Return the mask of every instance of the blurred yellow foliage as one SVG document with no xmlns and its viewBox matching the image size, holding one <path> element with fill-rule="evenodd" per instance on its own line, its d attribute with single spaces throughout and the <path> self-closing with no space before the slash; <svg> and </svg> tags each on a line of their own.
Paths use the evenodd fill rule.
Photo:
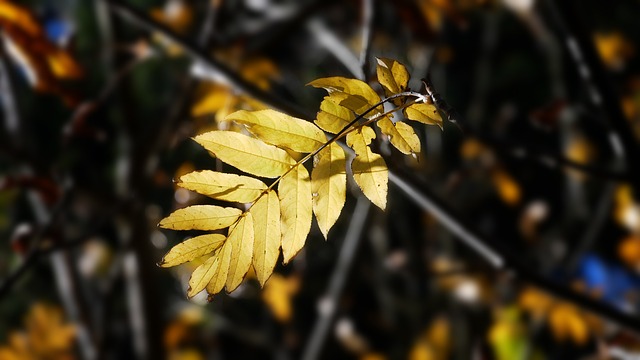
<svg viewBox="0 0 640 360">
<path fill-rule="evenodd" d="M 516 205 L 520 202 L 522 194 L 521 188 L 517 181 L 509 174 L 505 170 L 497 168 L 492 173 L 492 181 L 501 199 L 507 204 L 511 206 Z"/>
<path fill-rule="evenodd" d="M 448 359 L 451 346 L 451 329 L 449 321 L 443 317 L 439 317 L 434 320 L 416 340 L 410 352 L 409 357 L 410 360 L 441 360 Z"/>
<path fill-rule="evenodd" d="M 488 333 L 488 340 L 492 347 L 496 360 L 507 360 L 520 359 L 524 358 L 525 353 L 527 349 L 527 344 L 525 331 L 520 321 L 520 313 L 518 309 L 514 307 L 508 307 L 497 312 L 495 316 L 495 320 Z"/>
<path fill-rule="evenodd" d="M 175 318 L 168 324 L 164 331 L 163 338 L 164 347 L 168 355 L 168 358 L 172 360 L 198 360 L 203 358 L 200 352 L 185 347 L 195 336 L 196 327 L 202 324 L 204 320 L 204 316 L 202 308 L 197 306 L 188 306 L 179 312 Z"/>
<path fill-rule="evenodd" d="M 635 269 L 640 269 L 640 237 L 637 235 L 630 235 L 621 241 L 618 247 L 618 253 L 621 259 L 629 266 Z"/>
<path fill-rule="evenodd" d="M 589 314 L 584 312 L 575 306 L 565 302 L 558 301 L 539 291 L 533 288 L 527 288 L 520 293 L 519 304 L 522 309 L 528 312 L 535 318 L 539 320 L 546 320 L 556 340 L 560 342 L 569 341 L 579 345 L 583 345 L 587 343 L 591 335 L 601 333 L 602 329 L 602 323 L 599 319 Z"/>
<path fill-rule="evenodd" d="M 606 66 L 612 69 L 619 69 L 623 67 L 628 59 L 629 59 L 635 54 L 635 49 L 632 42 L 630 42 L 621 32 L 612 32 L 608 33 L 596 33 L 594 37 L 596 48 L 602 60 Z"/>
<path fill-rule="evenodd" d="M 269 308 L 276 319 L 281 322 L 285 323 L 291 321 L 293 311 L 292 297 L 299 291 L 300 283 L 299 277 L 294 275 L 287 277 L 274 273 L 265 284 L 262 294 L 262 299 Z"/>
<path fill-rule="evenodd" d="M 259 110 L 268 108 L 263 104 L 256 100 L 246 96 L 238 94 L 229 87 L 225 85 L 211 82 L 205 82 L 201 86 L 198 92 L 199 96 L 191 108 L 191 112 L 194 117 L 200 117 L 211 114 L 215 116 L 216 122 L 221 123 L 226 116 L 238 110 Z M 257 57 L 243 61 L 239 65 L 238 70 L 242 78 L 263 90 L 269 90 L 271 81 L 278 77 L 278 70 L 275 64 L 266 58 Z"/>
<path fill-rule="evenodd" d="M 45 32 L 34 14 L 27 8 L 8 0 L 0 0 L 0 28 L 6 37 L 5 38 L 7 51 L 11 58 L 22 67 L 29 82 L 36 90 L 61 95 L 66 102 L 71 103 L 76 101 L 75 97 L 61 85 L 60 80 L 79 79 L 84 72 L 70 53 L 52 43 L 47 37 Z"/>
<path fill-rule="evenodd" d="M 592 144 L 585 138 L 581 136 L 573 138 L 565 148 L 565 154 L 568 159 L 577 163 L 582 164 L 587 164 L 594 158 L 595 154 L 595 150 Z M 569 170 L 568 174 L 579 180 L 585 179 L 584 173 L 577 171 Z"/>
<path fill-rule="evenodd" d="M 10 334 L 8 344 L 0 347 L 0 359 L 5 360 L 68 360 L 75 359 L 73 351 L 73 344 L 75 336 L 75 329 L 73 325 L 65 324 L 61 310 L 56 307 L 40 303 L 36 303 L 30 310 L 25 320 L 25 329 L 21 332 L 14 332 Z"/>
<path fill-rule="evenodd" d="M 168 0 L 162 8 L 158 8 L 152 9 L 150 14 L 153 19 L 165 25 L 177 33 L 185 33 L 189 28 L 193 20 L 193 11 L 190 5 L 184 0 Z"/>
<path fill-rule="evenodd" d="M 589 326 L 583 314 L 575 306 L 565 303 L 554 306 L 549 315 L 549 324 L 557 340 L 562 341 L 569 340 L 580 345 L 584 345 L 589 339 Z"/>
</svg>

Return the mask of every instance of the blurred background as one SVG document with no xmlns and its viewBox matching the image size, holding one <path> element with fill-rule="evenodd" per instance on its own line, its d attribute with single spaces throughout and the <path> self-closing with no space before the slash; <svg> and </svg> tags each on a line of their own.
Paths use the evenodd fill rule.
<svg viewBox="0 0 640 360">
<path fill-rule="evenodd" d="M 92 0 L 0 0 L 0 235 L 0 359 L 427 359 L 637 359 L 640 355 L 640 235 L 639 170 L 634 169 L 640 132 L 640 4 L 637 0 L 603 1 L 469 0 Z M 233 110 L 272 108 L 312 121 L 325 93 L 304 85 L 319 77 L 344 76 L 375 82 L 375 56 L 397 59 L 410 69 L 412 89 L 419 90 L 427 73 L 455 123 L 446 121 L 443 132 L 436 127 L 415 126 L 424 147 L 418 159 L 401 156 L 383 138 L 377 145 L 393 172 L 386 213 L 370 205 L 352 183 L 343 214 L 325 242 L 315 223 L 303 251 L 287 266 L 280 265 L 262 290 L 251 276 L 234 293 L 216 295 L 209 304 L 204 293 L 186 300 L 187 281 L 197 262 L 163 270 L 155 265 L 169 248 L 194 234 L 157 229 L 159 220 L 178 208 L 211 200 L 173 185 L 172 179 L 198 168 L 237 171 L 212 158 L 189 138 L 206 131 L 230 126 L 220 121 Z"/>
</svg>

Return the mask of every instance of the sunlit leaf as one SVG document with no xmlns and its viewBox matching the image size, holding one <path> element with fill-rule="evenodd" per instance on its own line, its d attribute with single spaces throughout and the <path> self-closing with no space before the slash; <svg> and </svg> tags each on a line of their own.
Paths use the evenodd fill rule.
<svg viewBox="0 0 640 360">
<path fill-rule="evenodd" d="M 336 103 L 360 114 L 371 108 L 380 102 L 380 98 L 376 92 L 366 83 L 359 80 L 340 77 L 329 77 L 315 80 L 307 84 L 317 88 L 323 88 L 330 94 L 329 98 Z M 383 109 L 382 105 L 376 107 L 373 113 L 381 113 Z"/>
<path fill-rule="evenodd" d="M 377 124 L 383 134 L 387 135 L 392 145 L 397 149 L 404 154 L 419 154 L 421 149 L 419 138 L 411 126 L 402 122 L 393 123 L 388 117 L 384 117 L 377 122 Z"/>
<path fill-rule="evenodd" d="M 166 254 L 158 265 L 162 267 L 170 267 L 178 265 L 208 254 L 220 247 L 225 242 L 226 236 L 219 234 L 206 234 L 188 239 L 175 246 Z"/>
<path fill-rule="evenodd" d="M 385 58 L 376 58 L 377 62 L 377 66 L 376 69 L 378 81 L 383 87 L 386 96 L 389 96 L 403 92 L 406 90 L 410 76 L 405 66 L 402 64 L 394 60 Z"/>
<path fill-rule="evenodd" d="M 320 110 L 317 115 L 317 120 L 314 122 L 322 129 L 330 133 L 337 134 L 356 118 L 354 112 L 330 100 L 329 97 L 325 97 L 320 106 Z"/>
<path fill-rule="evenodd" d="M 335 223 L 340 215 L 346 199 L 346 157 L 343 149 L 335 143 L 332 144 L 317 154 L 315 161 L 315 165 L 312 171 L 311 177 L 313 197 L 313 210 L 317 220 L 320 229 L 326 239 L 329 231 Z"/>
<path fill-rule="evenodd" d="M 436 125 L 442 128 L 443 126 L 443 121 L 435 106 L 431 104 L 421 103 L 417 103 L 409 106 L 403 110 L 406 118 L 410 120 L 417 121 L 429 125 Z"/>
<path fill-rule="evenodd" d="M 215 256 L 218 262 L 215 271 L 210 280 L 206 285 L 206 289 L 207 293 L 212 295 L 220 292 L 224 287 L 227 281 L 232 255 L 233 250 L 234 250 L 231 242 L 227 241 L 216 253 Z"/>
<path fill-rule="evenodd" d="M 212 205 L 194 205 L 182 209 L 178 209 L 160 222 L 159 226 L 167 229 L 180 230 L 213 230 L 222 229 L 228 227 L 234 223 L 243 212 L 236 208 L 214 206 Z"/>
<path fill-rule="evenodd" d="M 257 111 L 249 111 L 241 110 L 227 116 L 226 120 L 237 122 L 248 126 L 249 131 L 266 143 L 304 153 L 309 153 L 317 149 L 326 141 L 326 137 L 322 131 L 311 123 L 270 109 Z"/>
<path fill-rule="evenodd" d="M 278 185 L 278 193 L 280 201 L 281 216 L 281 221 L 283 262 L 286 264 L 297 254 L 304 245 L 311 226 L 312 218 L 312 196 L 311 183 L 308 172 L 303 166 L 296 166 L 291 172 L 284 176 Z"/>
<path fill-rule="evenodd" d="M 212 131 L 197 136 L 193 139 L 222 161 L 243 171 L 253 175 L 274 178 L 280 176 L 286 172 L 296 162 L 285 151 L 274 146 L 266 144 L 259 140 L 237 133 L 229 131 Z"/>
<path fill-rule="evenodd" d="M 254 242 L 254 230 L 253 217 L 251 213 L 246 213 L 234 226 L 229 229 L 229 235 L 227 241 L 233 248 L 229 266 L 228 274 L 226 282 L 226 290 L 230 292 L 236 289 L 240 284 L 248 271 L 252 261 Z"/>
<path fill-rule="evenodd" d="M 368 145 L 376 136 L 374 130 L 367 126 L 365 126 L 358 130 L 347 134 L 347 144 L 355 151 L 356 156 L 351 163 L 353 175 L 355 181 L 368 199 L 382 210 L 386 207 L 388 184 L 388 170 L 385 161 L 380 155 L 373 153 Z"/>
<path fill-rule="evenodd" d="M 224 173 L 207 170 L 192 172 L 181 176 L 177 185 L 184 188 L 210 197 L 219 200 L 234 202 L 247 203 L 255 201 L 258 197 L 267 187 L 262 181 L 251 177 Z"/>
<path fill-rule="evenodd" d="M 281 234 L 280 203 L 276 193 L 273 191 L 269 191 L 254 204 L 249 211 L 253 218 L 255 241 L 254 239 L 253 266 L 260 285 L 263 286 L 272 273 L 277 261 L 281 244 Z"/>
<path fill-rule="evenodd" d="M 207 259 L 204 263 L 197 267 L 193 272 L 189 280 L 189 287 L 187 291 L 187 296 L 191 298 L 206 288 L 207 285 L 212 279 L 216 273 L 220 262 L 217 254 Z"/>
</svg>

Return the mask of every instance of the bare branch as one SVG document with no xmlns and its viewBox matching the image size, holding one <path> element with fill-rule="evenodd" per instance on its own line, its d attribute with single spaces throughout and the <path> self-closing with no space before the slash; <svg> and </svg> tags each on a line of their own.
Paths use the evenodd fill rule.
<svg viewBox="0 0 640 360">
<path fill-rule="evenodd" d="M 308 341 L 302 357 L 303 360 L 314 360 L 320 358 L 325 338 L 331 327 L 342 292 L 364 230 L 371 206 L 371 202 L 363 196 L 359 196 L 358 200 L 342 246 L 339 252 L 339 257 L 331 277 L 327 291 L 325 296 L 319 300 L 319 312 L 317 320 Z"/>
</svg>

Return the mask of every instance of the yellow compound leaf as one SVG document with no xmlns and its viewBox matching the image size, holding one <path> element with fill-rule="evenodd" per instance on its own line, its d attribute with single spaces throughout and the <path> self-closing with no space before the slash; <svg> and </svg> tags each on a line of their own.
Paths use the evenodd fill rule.
<svg viewBox="0 0 640 360">
<path fill-rule="evenodd" d="M 438 112 L 436 107 L 432 104 L 420 103 L 416 103 L 404 109 L 404 114 L 407 119 L 420 122 L 424 124 L 431 125 L 436 125 L 443 129 L 443 122 L 442 118 Z"/>
<path fill-rule="evenodd" d="M 375 132 L 369 126 L 363 126 L 362 128 L 354 132 L 349 133 L 346 140 L 348 145 L 355 151 L 356 155 L 351 164 L 352 173 L 355 181 L 369 200 L 381 209 L 384 210 L 386 206 L 387 193 L 388 187 L 388 170 L 385 161 L 380 155 L 373 153 L 368 146 L 375 137 Z"/>
<path fill-rule="evenodd" d="M 254 111 L 241 110 L 227 116 L 225 120 L 235 122 L 246 125 L 251 133 L 265 142 L 269 144 L 299 152 L 306 153 L 312 152 L 321 146 L 326 142 L 326 137 L 320 129 L 311 123 L 270 109 Z"/>
<path fill-rule="evenodd" d="M 262 287 L 272 274 L 278 258 L 280 249 L 281 237 L 280 203 L 275 191 L 270 191 L 260 198 L 251 208 L 249 212 L 253 217 L 254 231 L 255 237 L 253 251 L 253 265 L 258 281 Z"/>
<path fill-rule="evenodd" d="M 350 110 L 330 100 L 330 97 L 325 97 L 320 106 L 320 112 L 318 112 L 317 119 L 315 122 L 321 129 L 330 133 L 337 134 L 351 122 L 355 119 L 355 114 Z"/>
<path fill-rule="evenodd" d="M 175 246 L 166 254 L 158 265 L 162 267 L 172 267 L 187 262 L 191 261 L 199 257 L 209 254 L 221 246 L 225 242 L 226 238 L 224 235 L 218 234 L 207 234 L 188 239 Z"/>
<path fill-rule="evenodd" d="M 329 77 L 315 80 L 307 84 L 317 88 L 324 88 L 330 95 L 331 100 L 359 114 L 364 112 L 375 105 L 380 102 L 380 98 L 376 92 L 366 83 L 359 80 L 340 77 Z M 380 113 L 384 110 L 381 104 L 372 113 Z"/>
<path fill-rule="evenodd" d="M 216 273 L 220 264 L 218 256 L 213 255 L 202 264 L 195 269 L 192 274 L 189 280 L 189 287 L 187 291 L 187 296 L 191 298 L 206 288 L 207 284 L 209 283 Z"/>
<path fill-rule="evenodd" d="M 216 253 L 214 256 L 218 259 L 218 264 L 213 275 L 210 280 L 206 286 L 207 293 L 212 295 L 220 292 L 224 287 L 228 276 L 233 249 L 233 246 L 231 242 L 227 241 Z"/>
<path fill-rule="evenodd" d="M 227 240 L 233 248 L 229 265 L 228 276 L 226 282 L 226 291 L 231 292 L 239 286 L 248 271 L 252 261 L 254 244 L 254 227 L 252 213 L 246 213 L 229 231 L 229 235 Z"/>
<path fill-rule="evenodd" d="M 421 151 L 420 140 L 411 126 L 402 122 L 393 123 L 388 117 L 386 117 L 379 120 L 377 124 L 383 134 L 387 135 L 392 145 L 397 149 L 404 154 L 417 154 Z"/>
<path fill-rule="evenodd" d="M 280 201 L 281 217 L 282 242 L 283 262 L 286 264 L 295 256 L 304 245 L 311 226 L 312 218 L 312 197 L 311 184 L 308 172 L 304 166 L 298 166 L 282 178 L 278 185 L 278 192 Z"/>
<path fill-rule="evenodd" d="M 213 230 L 222 229 L 228 227 L 234 223 L 243 212 L 237 208 L 222 207 L 210 205 L 194 205 L 182 209 L 178 209 L 160 222 L 159 226 L 163 228 L 177 230 Z"/>
<path fill-rule="evenodd" d="M 181 187 L 218 200 L 234 202 L 246 203 L 255 201 L 258 197 L 267 187 L 263 182 L 257 179 L 249 177 L 212 171 L 208 170 L 192 172 L 181 176 L 177 185 Z"/>
<path fill-rule="evenodd" d="M 193 139 L 220 160 L 245 172 L 254 175 L 270 178 L 274 178 L 280 176 L 286 172 L 296 162 L 285 151 L 274 146 L 265 144 L 261 141 L 242 134 L 230 131 L 212 131 L 197 136 Z"/>
<path fill-rule="evenodd" d="M 311 176 L 311 181 L 313 196 L 313 211 L 316 217 L 320 229 L 326 240 L 329 231 L 339 217 L 345 203 L 346 195 L 346 157 L 343 149 L 334 142 L 316 155 L 315 164 Z"/>
<path fill-rule="evenodd" d="M 400 93 L 405 91 L 410 77 L 409 73 L 404 65 L 394 60 L 385 58 L 376 58 L 377 62 L 377 75 L 378 81 L 384 89 L 386 96 L 389 96 Z"/>
</svg>

